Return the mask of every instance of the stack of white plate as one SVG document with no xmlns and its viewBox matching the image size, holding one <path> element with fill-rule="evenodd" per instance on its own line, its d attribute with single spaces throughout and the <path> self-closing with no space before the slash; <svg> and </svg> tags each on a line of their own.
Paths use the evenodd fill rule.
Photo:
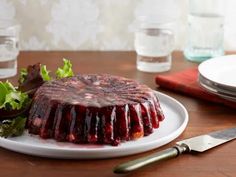
<svg viewBox="0 0 236 177">
<path fill-rule="evenodd" d="M 228 56 L 217 57 L 206 61 L 200 64 L 198 68 L 199 72 L 199 84 L 206 90 L 223 98 L 229 100 L 236 102 L 236 55 L 226 55 Z"/>
</svg>

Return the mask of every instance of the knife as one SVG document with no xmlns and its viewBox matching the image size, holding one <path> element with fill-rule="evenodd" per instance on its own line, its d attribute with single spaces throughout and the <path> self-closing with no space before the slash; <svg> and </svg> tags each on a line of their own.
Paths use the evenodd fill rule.
<svg viewBox="0 0 236 177">
<path fill-rule="evenodd" d="M 160 162 L 169 159 L 177 157 L 182 154 L 185 153 L 199 152 L 203 152 L 210 149 L 222 144 L 230 141 L 236 138 L 236 128 L 232 128 L 228 129 L 212 132 L 208 134 L 194 137 L 177 142 L 175 146 L 159 152 L 134 160 L 121 164 L 115 167 L 113 170 L 114 173 L 127 173 L 133 171 L 142 167 L 149 164 L 156 162 Z"/>
</svg>

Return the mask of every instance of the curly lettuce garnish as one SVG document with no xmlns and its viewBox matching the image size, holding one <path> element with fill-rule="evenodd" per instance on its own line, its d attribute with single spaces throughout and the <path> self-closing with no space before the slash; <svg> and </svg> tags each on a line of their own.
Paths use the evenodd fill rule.
<svg viewBox="0 0 236 177">
<path fill-rule="evenodd" d="M 16 89 L 10 82 L 6 81 L 7 82 L 0 82 L 0 109 L 11 110 L 19 110 L 25 107 L 29 102 L 30 101 L 28 96 L 26 93 L 22 93 L 22 92 L 16 90 Z"/>
<path fill-rule="evenodd" d="M 11 137 L 18 136 L 22 135 L 25 129 L 26 119 L 28 118 L 19 116 L 14 119 L 9 120 L 5 120 L 0 123 L 0 136 L 3 137 L 8 138 L 6 137 Z"/>
<path fill-rule="evenodd" d="M 65 78 L 66 77 L 70 77 L 74 76 L 74 74 L 72 70 L 72 65 L 70 61 L 71 60 L 63 59 L 64 64 L 62 68 L 58 68 L 56 72 L 56 75 L 57 79 Z"/>
<path fill-rule="evenodd" d="M 30 100 L 27 94 L 17 90 L 16 89 L 10 82 L 6 81 L 7 82 L 0 82 L 0 120 L 4 120 L 0 122 L 0 136 L 3 137 L 16 136 L 20 136 L 23 132 L 25 128 L 26 118 L 20 116 L 25 115 L 25 110 L 27 110 L 30 104 Z M 11 119 L 4 119 L 6 118 L 10 118 L 11 116 Z"/>
<path fill-rule="evenodd" d="M 40 72 L 41 70 L 41 75 L 44 81 L 50 81 L 52 79 L 49 74 L 51 72 L 47 70 L 46 65 L 41 65 L 41 69 Z"/>
<path fill-rule="evenodd" d="M 43 78 L 43 77 L 47 79 L 48 79 L 49 72 L 46 69 L 46 67 L 43 67 L 43 69 L 40 68 L 42 68 L 40 63 L 36 63 L 38 64 L 30 65 L 28 66 L 26 71 L 25 69 L 21 70 L 21 74 L 19 75 L 23 76 L 19 79 L 19 86 L 18 88 L 20 91 L 29 93 L 29 96 L 32 97 L 34 93 L 37 89 L 39 87 L 45 82 Z M 43 70 L 43 73 L 40 71 Z"/>
<path fill-rule="evenodd" d="M 22 69 L 20 73 L 19 84 L 19 90 L 26 92 L 30 94 L 31 97 L 37 89 L 39 87 L 44 83 L 53 79 L 50 75 L 50 71 L 47 70 L 46 65 L 41 65 L 40 63 L 36 63 L 38 64 L 28 66 L 27 69 Z M 56 78 L 59 79 L 66 77 L 70 77 L 75 75 L 74 74 L 72 70 L 72 65 L 70 61 L 66 59 L 63 59 L 64 65 L 56 70 Z"/>
<path fill-rule="evenodd" d="M 19 83 L 21 84 L 25 81 L 28 73 L 26 69 L 27 68 L 23 68 L 20 70 L 20 74 Z"/>
<path fill-rule="evenodd" d="M 30 106 L 31 98 L 37 89 L 44 83 L 53 79 L 50 75 L 50 71 L 47 70 L 46 65 L 42 65 L 39 63 L 32 65 L 28 66 L 26 70 L 24 67 L 20 72 L 20 76 L 18 81 L 19 83 L 18 90 L 8 81 L 4 82 L 0 82 L 0 120 L 4 120 L 0 122 L 0 136 L 5 137 L 20 136 L 24 131 L 27 118 L 24 116 L 27 116 L 27 112 Z M 62 67 L 57 69 L 55 74 L 57 79 L 74 76 L 72 69 L 72 65 L 70 61 L 66 59 L 62 59 L 64 64 Z"/>
<path fill-rule="evenodd" d="M 38 64 L 28 66 L 27 70 L 26 68 L 22 68 L 20 71 L 20 77 L 18 82 L 20 83 L 18 84 L 22 84 L 28 80 L 29 80 L 30 75 L 31 77 L 33 76 L 37 76 L 37 77 L 41 76 L 44 81 L 50 81 L 52 79 L 49 74 L 51 72 L 47 70 L 46 65 L 42 65 L 38 63 Z M 32 78 L 30 79 L 31 81 L 32 79 Z M 34 78 L 36 77 L 32 77 Z M 38 72 L 40 73 L 37 73 Z"/>
</svg>

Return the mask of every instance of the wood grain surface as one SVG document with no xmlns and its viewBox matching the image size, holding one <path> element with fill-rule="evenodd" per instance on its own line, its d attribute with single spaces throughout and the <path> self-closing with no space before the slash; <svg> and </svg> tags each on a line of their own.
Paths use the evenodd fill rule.
<svg viewBox="0 0 236 177">
<path fill-rule="evenodd" d="M 51 177 L 49 176 L 61 177 L 65 176 L 70 177 L 116 177 L 120 176 L 135 177 L 236 177 L 236 140 L 201 154 L 185 155 L 176 159 L 165 162 L 161 164 L 153 164 L 129 174 L 123 175 L 113 174 L 112 169 L 117 164 L 155 152 L 172 146 L 176 141 L 212 131 L 226 128 L 236 126 L 236 111 L 232 109 L 192 98 L 157 88 L 154 79 L 156 74 L 144 73 L 136 70 L 136 54 L 133 52 L 89 52 L 21 52 L 19 56 L 18 65 L 19 68 L 26 67 L 27 65 L 39 62 L 47 65 L 49 70 L 54 71 L 58 66 L 62 65 L 62 58 L 64 57 L 72 60 L 74 71 L 78 73 L 106 73 L 122 76 L 134 79 L 146 84 L 152 88 L 168 94 L 178 100 L 187 108 L 190 118 L 189 124 L 183 134 L 178 138 L 172 142 L 160 148 L 144 153 L 120 158 L 97 160 L 63 160 L 43 158 L 30 156 L 13 152 L 0 148 L 0 177 Z M 174 52 L 172 68 L 170 73 L 196 66 L 198 64 L 186 61 L 181 52 Z M 8 79 L 16 84 L 16 77 Z"/>
</svg>

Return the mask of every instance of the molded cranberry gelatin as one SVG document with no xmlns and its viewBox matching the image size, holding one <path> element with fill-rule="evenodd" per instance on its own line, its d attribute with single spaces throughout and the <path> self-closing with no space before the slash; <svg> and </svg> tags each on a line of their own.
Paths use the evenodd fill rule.
<svg viewBox="0 0 236 177">
<path fill-rule="evenodd" d="M 137 139 L 152 133 L 154 129 L 159 127 L 159 122 L 163 120 L 164 118 L 158 99 L 150 88 L 135 81 L 117 76 L 93 74 L 87 75 L 79 75 L 74 77 L 51 81 L 44 84 L 38 89 L 33 98 L 33 102 L 28 120 L 28 129 L 30 134 L 36 134 L 45 139 L 52 138 L 58 141 L 66 141 L 74 143 L 93 143 L 117 145 L 121 142 Z"/>
</svg>

